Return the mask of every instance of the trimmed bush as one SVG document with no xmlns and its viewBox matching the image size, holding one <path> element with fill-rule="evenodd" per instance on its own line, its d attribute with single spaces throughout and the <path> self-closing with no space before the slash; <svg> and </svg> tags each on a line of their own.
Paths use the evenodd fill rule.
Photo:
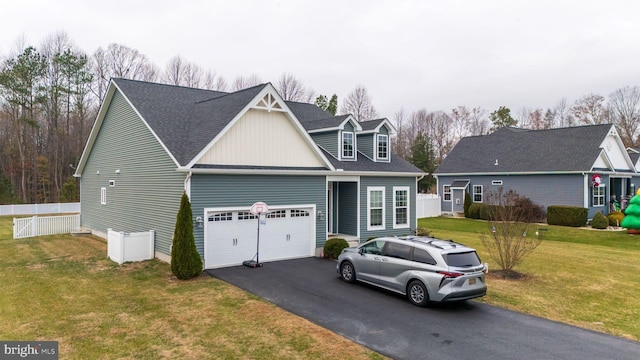
<svg viewBox="0 0 640 360">
<path fill-rule="evenodd" d="M 588 217 L 588 209 L 586 208 L 569 206 L 559 206 L 555 205 L 547 207 L 547 223 L 550 225 L 554 225 L 578 227 L 586 226 Z"/>
<path fill-rule="evenodd" d="M 518 213 L 520 217 L 524 219 L 528 222 L 538 222 L 542 221 L 545 217 L 545 213 L 543 207 L 535 203 L 530 199 L 526 197 L 518 197 L 514 204 L 514 210 Z"/>
<path fill-rule="evenodd" d="M 202 260 L 196 248 L 193 232 L 193 224 L 191 204 L 187 195 L 183 193 L 179 210 L 177 216 L 171 253 L 171 271 L 177 278 L 183 280 L 192 278 L 200 275 L 203 269 L 203 265 Z"/>
<path fill-rule="evenodd" d="M 333 259 L 337 259 L 340 254 L 344 248 L 348 248 L 350 246 L 345 239 L 341 238 L 333 238 L 326 241 L 324 245 L 324 258 Z"/>
<path fill-rule="evenodd" d="M 416 235 L 419 236 L 423 236 L 427 237 L 430 236 L 430 231 L 426 228 L 422 227 L 418 227 L 416 231 Z"/>
<path fill-rule="evenodd" d="M 472 200 L 468 191 L 465 191 L 465 197 L 463 206 L 465 219 L 466 218 L 470 218 L 469 213 L 469 209 L 472 204 Z"/>
<path fill-rule="evenodd" d="M 608 218 L 610 227 L 611 226 L 620 227 L 625 216 L 621 211 L 616 211 L 609 213 Z"/>
<path fill-rule="evenodd" d="M 597 212 L 594 216 L 591 222 L 591 227 L 597 229 L 606 229 L 609 225 L 609 221 L 601 212 Z"/>
<path fill-rule="evenodd" d="M 473 219 L 480 219 L 480 211 L 483 205 L 482 203 L 473 203 L 469 208 L 468 213 L 470 214 L 466 217 Z"/>
</svg>

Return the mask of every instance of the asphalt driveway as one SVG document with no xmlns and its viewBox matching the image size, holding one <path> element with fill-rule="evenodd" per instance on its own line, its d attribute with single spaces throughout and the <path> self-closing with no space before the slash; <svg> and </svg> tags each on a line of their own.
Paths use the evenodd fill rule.
<svg viewBox="0 0 640 360">
<path fill-rule="evenodd" d="M 208 270 L 209 274 L 267 300 L 278 306 L 350 339 L 386 356 L 396 359 L 474 359 L 640 359 L 640 343 L 514 312 L 474 301 L 440 305 L 424 308 L 413 306 L 402 296 L 360 284 L 347 284 L 341 280 L 335 270 L 335 262 L 317 258 L 306 258 L 293 260 L 265 263 L 263 267 L 253 269 L 242 266 Z"/>
</svg>

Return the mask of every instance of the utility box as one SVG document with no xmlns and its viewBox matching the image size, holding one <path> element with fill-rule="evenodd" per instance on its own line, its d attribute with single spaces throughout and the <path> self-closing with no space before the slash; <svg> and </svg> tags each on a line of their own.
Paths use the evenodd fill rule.
<svg viewBox="0 0 640 360">
<path fill-rule="evenodd" d="M 155 231 L 151 230 L 146 232 L 135 232 L 131 233 L 125 232 L 119 232 L 108 228 L 108 256 L 111 260 L 120 264 L 127 262 L 133 262 L 154 259 L 154 249 Z"/>
</svg>

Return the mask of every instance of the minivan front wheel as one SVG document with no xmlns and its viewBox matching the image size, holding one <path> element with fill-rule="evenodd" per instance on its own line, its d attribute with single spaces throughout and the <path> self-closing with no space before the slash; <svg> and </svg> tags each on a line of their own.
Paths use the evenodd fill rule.
<svg viewBox="0 0 640 360">
<path fill-rule="evenodd" d="M 348 261 L 346 261 L 341 264 L 340 270 L 341 278 L 346 282 L 351 283 L 355 282 L 356 278 L 356 275 L 355 270 L 352 263 Z"/>
<path fill-rule="evenodd" d="M 422 307 L 426 306 L 429 302 L 429 296 L 426 288 L 424 284 L 420 281 L 414 279 L 409 285 L 407 289 L 407 296 L 411 302 L 415 305 L 422 306 Z"/>
</svg>

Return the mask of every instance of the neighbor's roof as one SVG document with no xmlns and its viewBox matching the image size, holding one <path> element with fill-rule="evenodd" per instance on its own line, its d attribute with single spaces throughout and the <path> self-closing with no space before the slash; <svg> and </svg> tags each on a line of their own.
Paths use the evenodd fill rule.
<svg viewBox="0 0 640 360">
<path fill-rule="evenodd" d="M 590 171 L 602 150 L 600 146 L 607 136 L 613 125 L 609 124 L 540 130 L 528 130 L 508 128 L 502 128 L 489 135 L 468 137 L 461 139 L 436 170 L 435 174 L 492 173 L 547 172 Z"/>
</svg>

